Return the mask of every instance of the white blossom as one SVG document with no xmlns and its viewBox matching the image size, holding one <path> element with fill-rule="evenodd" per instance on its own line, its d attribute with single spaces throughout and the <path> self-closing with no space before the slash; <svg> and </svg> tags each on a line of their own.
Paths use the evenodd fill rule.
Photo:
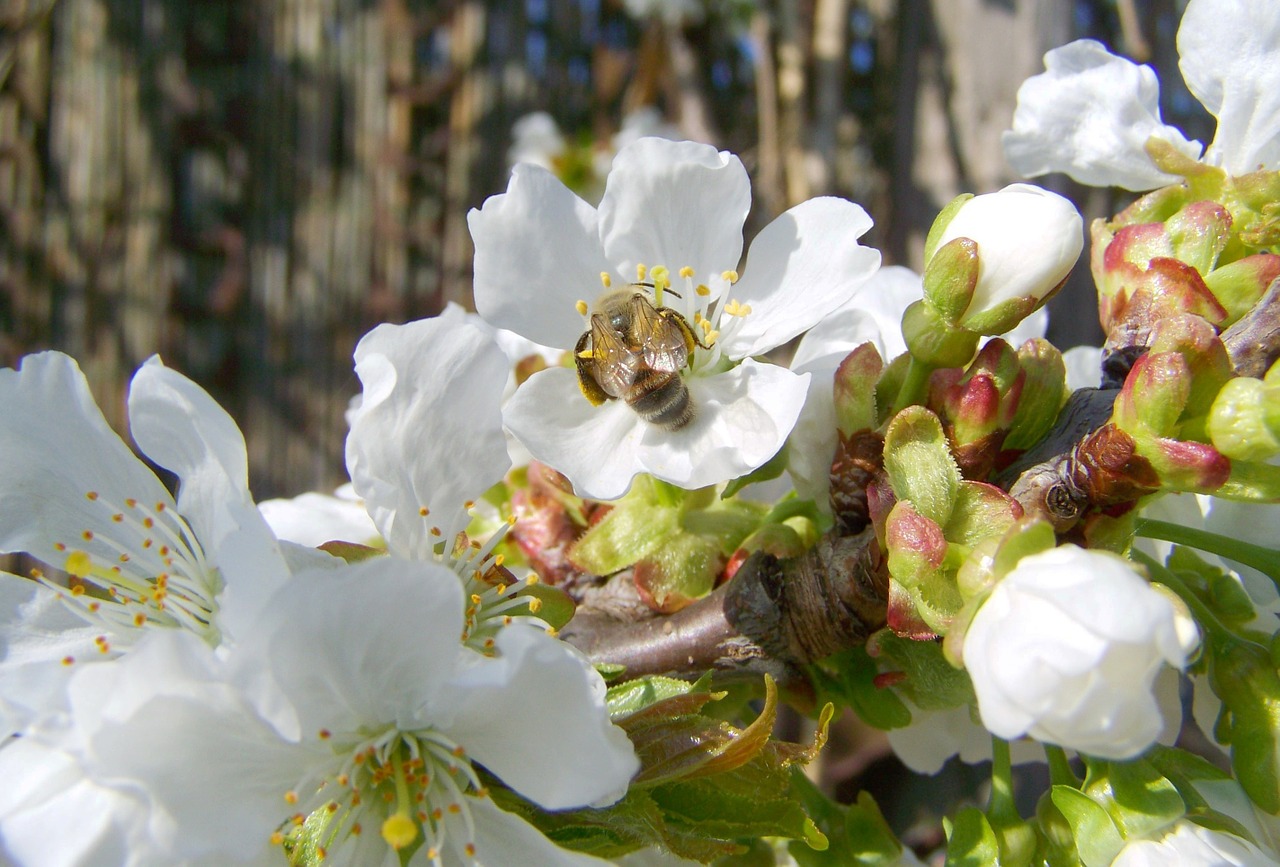
<svg viewBox="0 0 1280 867">
<path fill-rule="evenodd" d="M 1028 79 L 1019 90 L 1013 129 L 1004 134 L 1004 149 L 1013 168 L 1027 177 L 1061 170 L 1084 184 L 1143 191 L 1176 182 L 1178 178 L 1160 170 L 1145 151 L 1149 139 L 1161 140 L 1190 159 L 1200 159 L 1202 146 L 1161 121 L 1158 106 L 1158 83 L 1152 70 L 1111 54 L 1095 40 L 1080 40 L 1045 54 L 1046 72 Z M 1189 89 L 1218 120 L 1217 134 L 1202 159 L 1235 175 L 1280 166 L 1280 4 L 1230 0 L 1189 0 L 1178 33 L 1179 66 Z"/>
<path fill-rule="evenodd" d="M 1013 184 L 996 192 L 973 197 L 964 203 L 952 216 L 937 241 L 937 250 L 956 238 L 969 238 L 978 244 L 978 282 L 960 324 L 1012 301 L 1027 299 L 1039 303 L 1059 287 L 1077 261 L 1083 246 L 1083 220 L 1073 204 L 1061 196 L 1031 184 Z"/>
<path fill-rule="evenodd" d="M 992 733 L 1007 739 L 1024 735 L 1104 758 L 1130 758 L 1153 744 L 1165 724 L 1152 685 L 1165 664 L 1181 669 L 1199 639 L 1193 621 L 1164 594 L 1156 590 L 1123 559 L 1109 554 L 1066 545 L 1024 558 L 995 587 L 970 624 L 963 641 L 963 659 L 974 686 L 983 723 Z"/>
<path fill-rule="evenodd" d="M 856 243 L 871 221 L 858 205 L 832 198 L 810 200 L 779 217 L 756 237 L 741 281 L 735 272 L 742 249 L 741 230 L 750 206 L 750 183 L 738 158 L 699 144 L 643 137 L 618 153 L 598 211 L 576 197 L 550 174 L 529 166 L 516 167 L 506 193 L 491 198 L 468 218 L 476 248 L 475 289 L 478 312 L 493 325 L 515 331 L 540 344 L 572 350 L 587 327 L 583 314 L 605 286 L 664 277 L 671 282 L 662 302 L 690 322 L 708 349 L 696 348 L 684 378 L 697 412 L 692 423 L 674 432 L 646 423 L 621 400 L 593 407 L 580 392 L 576 371 L 563 366 L 536 373 L 518 391 L 504 412 L 507 426 L 535 457 L 567 475 L 581 494 L 607 500 L 624 494 L 636 473 L 645 472 L 682 487 L 696 488 L 735 478 L 761 465 L 779 451 L 804 401 L 805 377 L 752 359 L 804 332 L 842 304 L 878 268 L 879 254 Z"/>
<path fill-rule="evenodd" d="M 243 438 L 230 417 L 199 386 L 152 358 L 136 372 L 128 399 L 132 438 L 154 462 L 174 472 L 181 481 L 177 500 L 106 424 L 74 359 L 57 352 L 27 356 L 19 370 L 0 370 L 0 401 L 7 409 L 0 421 L 0 551 L 27 553 L 78 580 L 69 590 L 38 573 L 39 583 L 0 573 L 0 685 L 3 689 L 0 729 L 19 726 L 56 705 L 60 685 L 78 663 L 110 658 L 153 628 L 178 628 L 190 631 L 212 646 L 228 640 L 287 576 L 289 569 L 282 547 L 258 512 L 247 488 L 247 460 Z M 105 594 L 85 594 L 85 585 L 99 587 Z"/>
<path fill-rule="evenodd" d="M 1253 844 L 1239 837 L 1183 820 L 1177 822 L 1154 839 L 1136 840 L 1128 842 L 1112 862 L 1112 867 L 1180 867 L 1184 865 L 1199 865 L 1203 867 L 1269 867 L 1277 862 Z"/>
</svg>

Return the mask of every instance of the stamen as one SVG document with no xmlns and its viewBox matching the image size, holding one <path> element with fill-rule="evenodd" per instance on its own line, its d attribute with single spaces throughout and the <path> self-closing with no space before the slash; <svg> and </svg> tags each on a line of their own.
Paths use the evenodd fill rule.
<svg viewBox="0 0 1280 867">
<path fill-rule="evenodd" d="M 647 270 L 645 265 L 641 263 L 637 265 L 636 271 L 637 275 L 637 282 L 643 282 L 646 278 Z"/>
<path fill-rule="evenodd" d="M 602 271 L 599 276 L 602 284 L 605 289 L 611 288 L 612 284 L 612 280 L 611 275 L 607 272 Z"/>
<path fill-rule="evenodd" d="M 584 300 L 578 299 L 575 304 L 575 308 L 580 316 L 586 317 L 589 310 L 589 305 Z"/>
<path fill-rule="evenodd" d="M 694 275 L 694 269 L 690 266 L 686 265 L 679 269 L 679 276 L 686 279 L 691 279 Z"/>
<path fill-rule="evenodd" d="M 702 297 L 707 297 L 711 295 L 711 291 L 707 285 L 703 284 L 699 284 L 695 289 L 696 294 Z"/>
<path fill-rule="evenodd" d="M 739 274 L 734 270 L 727 270 L 721 273 L 722 280 L 723 279 L 731 284 L 736 283 L 739 279 Z"/>
</svg>

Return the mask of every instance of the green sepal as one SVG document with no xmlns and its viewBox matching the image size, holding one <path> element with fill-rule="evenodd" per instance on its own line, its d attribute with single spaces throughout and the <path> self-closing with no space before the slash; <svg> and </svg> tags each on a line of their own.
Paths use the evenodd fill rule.
<svg viewBox="0 0 1280 867">
<path fill-rule="evenodd" d="M 971 360 L 977 348 L 981 336 L 975 332 L 945 320 L 928 302 L 922 299 L 908 306 L 903 315 L 902 325 L 904 338 L 911 356 L 920 362 L 936 368 L 963 367 Z M 880 399 L 881 390 L 877 388 L 877 396 L 880 406 L 891 405 Z"/>
<path fill-rule="evenodd" d="M 517 598 L 526 597 L 538 600 L 536 612 L 531 607 L 530 611 L 552 628 L 559 630 L 571 620 L 576 610 L 576 603 L 571 596 L 561 588 L 539 582 L 523 586 L 519 591 L 508 598 Z"/>
<path fill-rule="evenodd" d="M 1121 835 L 1127 839 L 1143 839 L 1170 825 L 1185 814 L 1186 806 L 1173 783 L 1157 771 L 1149 762 L 1138 760 L 1122 762 L 1086 759 L 1087 773 L 1083 791 L 1106 809 Z"/>
<path fill-rule="evenodd" d="M 721 553 L 727 556 L 739 547 L 744 539 L 766 522 L 769 511 L 766 505 L 758 502 L 736 498 L 732 499 L 717 499 L 704 508 L 688 509 L 680 514 L 679 525 L 682 530 L 715 542 Z"/>
<path fill-rule="evenodd" d="M 669 613 L 675 611 L 704 596 L 712 590 L 725 564 L 725 558 L 717 544 L 705 537 L 689 533 L 674 533 L 633 566 L 633 581 L 643 600 L 654 610 Z"/>
<path fill-rule="evenodd" d="M 987 867 L 1001 863 L 998 840 L 984 813 L 975 807 L 961 809 L 953 821 L 943 824 L 947 832 L 948 842 L 945 863 L 946 867 Z"/>
<path fill-rule="evenodd" d="M 880 673 L 876 660 L 869 655 L 865 647 L 859 646 L 832 656 L 807 668 L 817 693 L 817 701 L 834 702 L 840 706 L 852 708 L 862 721 L 878 729 L 887 730 L 906 727 L 912 722 L 911 712 L 894 690 L 880 686 L 875 682 Z"/>
<path fill-rule="evenodd" d="M 880 427 L 888 420 L 893 403 L 905 384 L 907 373 L 913 360 L 910 352 L 903 352 L 894 358 L 884 369 L 876 383 L 874 399 L 877 409 L 876 428 Z"/>
<path fill-rule="evenodd" d="M 1261 298 L 1270 284 L 1280 273 L 1280 257 L 1269 252 L 1246 257 L 1222 266 L 1205 275 L 1206 286 L 1228 311 L 1228 324 L 1233 323 L 1251 310 Z"/>
<path fill-rule="evenodd" d="M 941 526 L 948 521 L 957 498 L 961 475 L 952 455 L 940 421 L 933 413 L 921 406 L 910 406 L 899 413 L 890 423 L 885 436 L 884 465 L 896 497 L 899 501 L 910 500 L 918 512 Z"/>
<path fill-rule="evenodd" d="M 1262 380 L 1242 377 L 1228 381 L 1215 398 L 1207 422 L 1207 430 L 1214 447 L 1233 460 L 1264 461 L 1280 453 L 1280 440 L 1269 424 L 1266 402 L 1268 388 Z"/>
<path fill-rule="evenodd" d="M 606 690 L 605 703 L 611 719 L 616 719 L 627 716 L 674 697 L 690 694 L 709 696 L 707 700 L 717 700 L 726 694 L 722 692 L 714 692 L 710 690 L 711 677 L 708 673 L 693 683 L 684 680 L 656 675 L 648 675 L 611 686 Z"/>
<path fill-rule="evenodd" d="M 1071 827 L 1080 860 L 1085 867 L 1108 867 L 1123 847 L 1125 842 L 1107 810 L 1081 791 L 1065 785 L 1053 785 L 1050 794 L 1053 805 L 1059 810 Z"/>
<path fill-rule="evenodd" d="M 932 259 L 937 248 L 939 242 L 947 227 L 958 212 L 975 195 L 970 193 L 964 193 L 959 195 L 941 209 L 931 226 L 926 238 L 923 258 L 926 263 Z"/>
<path fill-rule="evenodd" d="M 1056 547 L 1057 541 L 1052 526 L 1047 521 L 1032 519 L 1022 519 L 1005 531 L 993 561 L 992 569 L 997 578 L 1002 578 L 1015 568 L 1019 560 L 1026 556 L 1043 552 Z"/>
<path fill-rule="evenodd" d="M 1042 306 L 1060 289 L 1066 279 L 1041 297 L 1025 296 L 1009 299 L 984 310 L 966 316 L 963 321 L 963 327 L 980 335 L 997 335 L 1011 330 Z"/>
<path fill-rule="evenodd" d="M 978 282 L 980 267 L 978 244 L 971 238 L 957 236 L 938 248 L 927 262 L 922 278 L 924 295 L 927 304 L 932 307 L 943 321 L 952 326 L 959 325 L 972 300 Z"/>
<path fill-rule="evenodd" d="M 787 446 L 784 446 L 767 461 L 753 471 L 729 481 L 721 495 L 723 499 L 731 498 L 749 484 L 769 481 L 780 477 L 787 470 Z"/>
</svg>

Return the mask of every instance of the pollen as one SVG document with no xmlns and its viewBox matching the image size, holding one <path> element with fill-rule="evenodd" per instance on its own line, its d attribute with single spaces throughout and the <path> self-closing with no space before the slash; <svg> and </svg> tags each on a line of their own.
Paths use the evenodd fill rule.
<svg viewBox="0 0 1280 867">
<path fill-rule="evenodd" d="M 540 610 L 542 606 L 542 600 L 536 597 L 529 597 L 528 604 L 529 610 L 531 614 L 537 614 Z"/>
<path fill-rule="evenodd" d="M 577 357 L 584 359 L 592 359 L 594 356 L 593 350 L 588 348 L 577 353 Z"/>
<path fill-rule="evenodd" d="M 690 266 L 686 265 L 679 269 L 679 276 L 686 279 L 690 279 L 695 275 L 694 269 Z"/>
<path fill-rule="evenodd" d="M 734 270 L 727 270 L 721 273 L 722 280 L 723 279 L 731 284 L 736 283 L 739 279 L 739 274 Z"/>
</svg>

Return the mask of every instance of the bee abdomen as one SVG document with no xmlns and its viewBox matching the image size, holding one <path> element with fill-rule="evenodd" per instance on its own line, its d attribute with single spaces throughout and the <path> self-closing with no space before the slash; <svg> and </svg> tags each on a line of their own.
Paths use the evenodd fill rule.
<svg viewBox="0 0 1280 867">
<path fill-rule="evenodd" d="M 690 423 L 694 416 L 694 406 L 688 389 L 679 374 L 642 371 L 636 378 L 626 396 L 626 402 L 646 422 L 673 431 L 681 429 Z"/>
</svg>

